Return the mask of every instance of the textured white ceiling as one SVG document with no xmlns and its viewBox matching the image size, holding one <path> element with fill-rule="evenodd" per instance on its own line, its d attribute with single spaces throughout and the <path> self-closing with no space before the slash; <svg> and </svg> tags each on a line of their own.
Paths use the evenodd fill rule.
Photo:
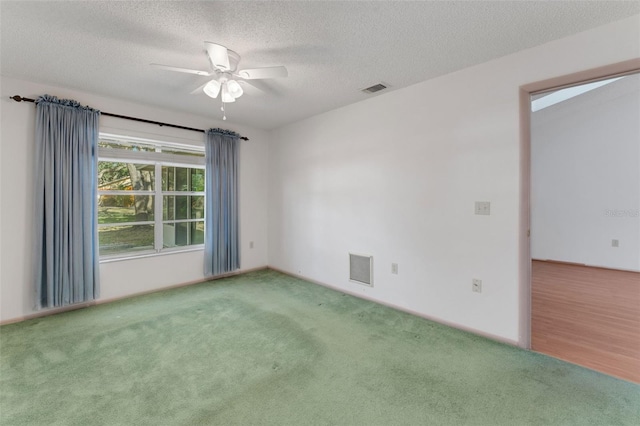
<svg viewBox="0 0 640 426">
<path fill-rule="evenodd" d="M 206 77 L 168 72 L 150 67 L 150 62 L 206 70 L 208 66 L 202 43 L 206 40 L 225 45 L 242 55 L 240 67 L 284 65 L 290 70 L 288 79 L 269 80 L 263 93 L 247 89 L 245 96 L 227 107 L 229 122 L 270 129 L 371 97 L 359 90 L 382 81 L 393 90 L 626 17 L 640 13 L 640 2 L 486 1 L 464 2 L 442 1 L 420 2 L 241 2 L 147 1 L 13 2 L 1 1 L 0 6 L 0 73 L 6 76 L 76 89 L 220 119 L 219 100 L 188 93 L 206 81 Z"/>
</svg>

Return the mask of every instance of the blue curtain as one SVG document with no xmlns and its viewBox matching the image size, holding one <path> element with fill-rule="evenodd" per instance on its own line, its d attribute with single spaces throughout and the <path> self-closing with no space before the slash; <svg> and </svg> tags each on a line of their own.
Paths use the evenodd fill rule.
<svg viewBox="0 0 640 426">
<path fill-rule="evenodd" d="M 97 150 L 99 119 L 100 112 L 83 106 L 72 100 L 62 100 L 45 94 L 36 100 L 35 230 L 35 258 L 36 308 L 57 307 L 95 299 L 99 294 L 99 260 L 97 238 Z"/>
<path fill-rule="evenodd" d="M 219 129 L 209 129 L 206 133 L 205 148 L 206 173 L 205 247 L 205 262 L 204 271 L 206 276 L 213 276 L 236 270 L 240 268 L 239 243 L 238 190 L 238 143 L 239 135 L 233 132 Z"/>
</svg>

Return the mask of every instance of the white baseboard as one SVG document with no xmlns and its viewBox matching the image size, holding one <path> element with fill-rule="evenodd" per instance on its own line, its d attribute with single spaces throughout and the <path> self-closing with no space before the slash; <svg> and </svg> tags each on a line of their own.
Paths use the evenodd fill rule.
<svg viewBox="0 0 640 426">
<path fill-rule="evenodd" d="M 106 299 L 98 299 L 93 301 L 80 303 L 58 308 L 53 308 L 39 311 L 32 314 L 0 321 L 0 326 L 10 324 L 16 323 L 28 320 L 62 313 L 117 301 L 134 297 L 158 292 L 197 284 L 229 277 L 265 269 L 269 268 L 266 266 L 259 267 L 236 271 L 212 277 L 208 277 L 200 279 L 168 286 Z"/>
<path fill-rule="evenodd" d="M 268 266 L 269 269 L 297 278 L 337 291 L 362 299 L 419 317 L 453 328 L 480 336 L 492 340 L 512 346 L 520 347 L 519 343 L 515 340 L 507 339 L 503 337 L 454 323 L 394 304 L 376 299 L 369 296 L 347 290 L 334 285 L 322 282 L 281 269 L 272 266 Z"/>
</svg>

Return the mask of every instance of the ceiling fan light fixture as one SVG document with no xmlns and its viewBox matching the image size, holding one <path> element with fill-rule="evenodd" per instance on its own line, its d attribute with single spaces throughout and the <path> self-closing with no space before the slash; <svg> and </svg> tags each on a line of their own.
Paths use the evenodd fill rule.
<svg viewBox="0 0 640 426">
<path fill-rule="evenodd" d="M 243 95 L 243 90 L 239 83 L 238 82 L 234 80 L 229 80 L 226 85 L 228 89 L 230 95 L 234 97 L 234 99 L 236 99 Z"/>
<path fill-rule="evenodd" d="M 224 82 L 222 86 L 221 94 L 222 98 L 221 98 L 223 103 L 228 103 L 235 102 L 235 99 L 231 93 L 229 92 L 228 83 Z"/>
<path fill-rule="evenodd" d="M 212 98 L 216 98 L 220 92 L 221 86 L 220 82 L 216 80 L 212 80 L 206 84 L 203 89 L 204 93 Z"/>
</svg>

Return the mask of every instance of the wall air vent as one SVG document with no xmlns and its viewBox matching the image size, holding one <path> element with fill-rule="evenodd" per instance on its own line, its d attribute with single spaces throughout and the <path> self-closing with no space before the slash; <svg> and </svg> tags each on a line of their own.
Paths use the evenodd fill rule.
<svg viewBox="0 0 640 426">
<path fill-rule="evenodd" d="M 373 286 L 372 276 L 373 270 L 373 256 L 368 256 L 349 253 L 350 261 L 350 270 L 349 279 L 350 281 L 369 286 Z"/>
<path fill-rule="evenodd" d="M 379 91 L 383 90 L 387 88 L 387 86 L 381 83 L 379 83 L 364 89 L 362 89 L 363 92 L 368 93 L 375 93 Z"/>
</svg>

